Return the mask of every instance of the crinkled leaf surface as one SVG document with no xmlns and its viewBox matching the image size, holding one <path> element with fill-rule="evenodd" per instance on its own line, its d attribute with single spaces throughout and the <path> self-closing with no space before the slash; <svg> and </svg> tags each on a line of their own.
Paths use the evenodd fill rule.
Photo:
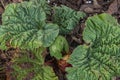
<svg viewBox="0 0 120 80">
<path fill-rule="evenodd" d="M 56 57 L 54 58 L 61 59 L 62 57 L 62 52 L 68 53 L 69 51 L 69 46 L 67 40 L 62 36 L 58 36 L 53 44 L 51 45 L 49 49 L 50 49 L 50 55 Z"/>
<path fill-rule="evenodd" d="M 47 0 L 29 0 L 31 1 L 35 4 L 34 5 L 38 6 L 42 8 L 43 8 L 43 10 L 47 13 L 45 14 L 50 14 L 51 7 L 48 5 Z"/>
<path fill-rule="evenodd" d="M 96 42 L 95 41 L 95 39 L 100 38 L 100 39 L 104 37 L 105 40 L 105 38 L 108 39 L 108 37 L 112 38 L 109 36 L 114 36 L 114 34 L 117 39 L 117 35 L 119 38 L 118 34 L 119 35 L 118 33 L 120 32 L 119 29 L 120 26 L 115 18 L 110 15 L 109 15 L 105 13 L 102 13 L 104 14 L 93 16 L 95 17 L 89 17 L 87 21 L 86 22 L 86 26 L 87 26 L 84 31 L 83 34 L 83 39 L 88 43 Z"/>
<path fill-rule="evenodd" d="M 70 63 L 74 66 L 72 67 L 67 69 L 68 73 L 67 78 L 68 76 L 68 80 L 112 80 L 112 78 L 116 76 L 120 76 L 120 41 L 120 29 L 119 25 L 112 16 L 109 15 L 104 13 L 105 14 L 96 15 L 87 19 L 86 24 L 85 30 L 84 30 L 83 34 L 83 38 L 85 41 L 86 42 L 91 44 L 89 46 L 83 45 L 79 46 L 75 49 L 70 57 L 69 63 Z M 113 20 L 115 20 L 111 22 L 109 19 L 109 18 Z"/>
<path fill-rule="evenodd" d="M 13 4 L 15 3 L 11 4 L 10 4 L 6 7 L 5 11 L 2 16 L 2 20 L 3 24 L 1 25 L 0 32 L 0 37 L 2 36 L 4 41 L 10 41 L 10 45 L 11 44 L 15 47 L 19 47 L 28 48 L 28 46 L 32 48 L 36 48 L 40 46 L 48 47 L 49 46 L 53 43 L 59 32 L 59 28 L 56 24 L 48 23 L 45 22 L 46 18 L 46 15 L 42 8 L 39 6 L 37 6 L 33 5 L 33 2 L 21 2 L 23 3 Z"/>
<path fill-rule="evenodd" d="M 35 80 L 58 80 L 58 78 L 55 74 L 52 68 L 48 66 L 45 66 L 44 64 L 44 60 L 40 52 L 42 52 L 38 50 L 40 50 L 39 48 L 35 50 L 32 51 L 35 52 L 34 58 L 30 57 L 29 54 L 30 53 L 21 53 L 22 55 L 18 58 L 14 59 L 13 63 L 14 61 L 14 64 L 12 66 L 14 70 L 13 72 L 13 76 L 15 76 L 17 80 L 22 80 L 28 77 L 28 75 L 31 77 L 28 79 Z M 31 76 L 28 74 L 32 73 L 34 75 L 32 76 Z M 25 66 L 22 66 L 23 65 Z"/>
<path fill-rule="evenodd" d="M 81 18 L 82 19 L 84 16 L 85 18 L 85 13 L 78 11 L 76 11 L 66 6 L 62 5 L 57 7 L 56 6 L 52 9 L 54 9 L 53 20 L 53 22 L 58 24 L 60 28 L 60 33 L 63 34 L 69 33 L 69 32 L 75 28 Z"/>
</svg>

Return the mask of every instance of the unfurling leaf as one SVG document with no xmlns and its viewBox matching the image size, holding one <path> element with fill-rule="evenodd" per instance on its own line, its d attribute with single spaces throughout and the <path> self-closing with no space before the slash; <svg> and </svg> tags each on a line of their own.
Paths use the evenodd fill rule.
<svg viewBox="0 0 120 80">
<path fill-rule="evenodd" d="M 62 57 L 62 52 L 68 53 L 69 51 L 69 46 L 67 40 L 62 36 L 58 36 L 53 44 L 51 45 L 49 49 L 50 49 L 50 55 L 56 57 L 54 58 L 61 59 Z"/>
</svg>

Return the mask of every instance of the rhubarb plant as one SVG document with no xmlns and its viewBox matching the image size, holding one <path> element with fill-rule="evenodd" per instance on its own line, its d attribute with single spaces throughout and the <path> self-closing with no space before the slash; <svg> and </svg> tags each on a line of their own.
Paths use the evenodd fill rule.
<svg viewBox="0 0 120 80">
<path fill-rule="evenodd" d="M 10 46 L 11 46 L 14 48 L 20 48 L 22 51 L 29 50 L 35 54 L 34 56 L 38 54 L 42 56 L 41 48 L 49 47 L 54 41 L 55 40 L 59 33 L 59 28 L 57 24 L 49 23 L 46 22 L 46 13 L 42 7 L 34 4 L 31 0 L 30 2 L 25 2 L 14 4 L 16 3 L 10 4 L 6 7 L 5 11 L 2 16 L 2 23 L 3 23 L 0 27 L 0 41 L 3 45 L 0 46 L 5 46 L 1 48 L 5 49 L 6 47 L 6 42 L 9 42 Z M 17 71 L 17 75 L 14 76 L 18 79 L 16 80 L 21 80 L 25 79 L 28 74 L 30 73 L 27 72 L 34 72 L 33 80 L 58 80 L 58 79 L 53 71 L 51 67 L 47 66 L 45 66 L 43 62 L 44 60 L 44 58 L 39 56 L 39 59 L 37 56 L 36 59 L 33 59 L 22 56 L 19 60 L 15 59 L 17 61 L 12 61 L 15 63 L 13 67 L 15 71 L 13 72 L 16 73 Z M 21 62 L 23 62 L 24 65 L 24 62 L 30 63 L 32 64 L 32 68 L 29 68 L 25 70 L 17 64 Z M 37 49 L 37 48 L 39 49 L 35 52 L 33 51 Z M 27 58 L 27 62 L 26 60 Z M 18 65 L 15 65 L 16 64 Z M 47 72 L 48 71 L 50 72 Z"/>
<path fill-rule="evenodd" d="M 36 6 L 31 2 L 21 2 L 23 3 L 14 4 L 14 3 L 7 6 L 5 11 L 3 15 L 1 16 L 3 17 L 2 20 L 3 24 L 1 25 L 0 34 L 1 34 L 0 36 L 3 36 L 3 42 L 5 41 L 9 41 L 12 46 L 16 48 L 16 47 L 25 48 L 31 47 L 32 48 L 37 48 L 41 46 L 47 47 L 51 45 L 54 41 L 56 37 L 57 37 L 59 33 L 59 29 L 58 25 L 51 23 L 47 23 L 46 20 L 46 15 L 42 8 L 40 6 Z"/>
<path fill-rule="evenodd" d="M 64 6 L 60 7 L 61 9 L 59 10 L 57 10 L 51 7 L 47 4 L 46 0 L 32 0 L 28 1 L 24 1 L 20 3 L 14 3 L 7 5 L 4 12 L 2 16 L 2 25 L 0 25 L 0 49 L 7 50 L 9 47 L 16 48 L 20 49 L 24 53 L 26 53 L 26 51 L 31 51 L 33 54 L 35 58 L 32 58 L 26 54 L 22 55 L 16 59 L 14 59 L 11 61 L 15 64 L 13 65 L 14 71 L 13 73 L 16 79 L 18 80 L 22 80 L 26 78 L 26 76 L 30 75 L 31 72 L 33 75 L 31 79 L 32 80 L 58 80 L 58 77 L 53 73 L 53 69 L 49 66 L 45 65 L 44 62 L 45 57 L 42 56 L 43 51 L 47 48 L 49 48 L 50 51 L 50 55 L 55 57 L 57 59 L 61 59 L 63 55 L 62 56 L 62 52 L 64 52 L 67 54 L 69 50 L 69 46 L 67 41 L 63 36 L 59 36 L 59 31 L 61 31 L 61 27 L 65 27 L 60 25 L 59 24 L 65 25 L 61 22 L 54 22 L 57 20 L 49 21 L 48 22 L 48 18 L 50 14 L 50 12 L 54 11 L 57 12 L 53 17 L 60 17 L 56 15 L 59 13 L 56 11 L 59 11 L 63 8 L 64 13 L 61 13 L 61 18 L 63 18 L 62 20 L 66 21 L 65 23 L 66 26 L 65 26 L 69 31 L 73 29 L 79 21 L 81 17 L 84 17 L 83 13 L 78 12 Z M 30 65 L 31 67 L 27 69 L 20 66 L 23 64 L 27 64 L 30 63 Z M 69 13 L 69 11 L 66 11 L 66 9 L 70 9 L 70 13 L 69 16 L 63 16 Z M 69 23 L 70 24 L 66 24 L 68 21 Z M 57 5 L 56 8 L 58 8 Z"/>
<path fill-rule="evenodd" d="M 71 55 L 69 61 L 68 61 L 73 67 L 67 69 L 66 71 L 68 72 L 67 76 L 68 80 L 113 80 L 113 77 L 120 76 L 120 26 L 117 22 L 115 18 L 114 19 L 111 15 L 104 13 L 103 14 L 92 16 L 94 17 L 89 17 L 86 22 L 86 26 L 83 32 L 83 38 L 87 45 L 81 45 L 76 48 Z"/>
</svg>

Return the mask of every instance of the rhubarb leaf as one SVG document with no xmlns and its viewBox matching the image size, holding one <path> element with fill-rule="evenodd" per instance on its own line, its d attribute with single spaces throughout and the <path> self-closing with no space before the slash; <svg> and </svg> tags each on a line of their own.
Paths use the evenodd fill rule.
<svg viewBox="0 0 120 80">
<path fill-rule="evenodd" d="M 55 24 L 50 23 L 46 23 L 46 15 L 42 8 L 38 6 L 33 5 L 33 2 L 21 2 L 23 3 L 13 4 L 15 3 L 11 4 L 10 4 L 6 7 L 5 11 L 2 16 L 3 17 L 2 21 L 3 23 L 0 28 L 0 36 L 2 36 L 4 41 L 8 42 L 9 41 L 12 46 L 16 48 L 16 47 L 25 48 L 37 48 L 41 46 L 47 47 L 51 45 L 54 41 L 55 39 L 58 35 L 59 31 L 59 27 Z"/>
<path fill-rule="evenodd" d="M 80 20 L 81 19 L 85 17 L 85 13 L 78 11 L 76 11 L 66 6 L 62 5 L 60 6 L 56 6 L 53 8 L 54 12 L 53 17 L 53 22 L 59 25 L 60 29 L 60 33 L 63 34 L 64 34 L 68 33 L 76 27 Z"/>
<path fill-rule="evenodd" d="M 44 59 L 39 50 L 41 49 L 37 49 L 31 52 L 36 52 L 32 54 L 34 54 L 34 58 L 29 56 L 31 54 L 27 52 L 21 53 L 21 57 L 20 55 L 19 57 L 14 59 L 15 60 L 11 61 L 15 63 L 12 65 L 13 70 L 14 68 L 13 75 L 14 76 L 15 76 L 17 80 L 21 80 L 26 79 L 28 78 L 28 74 L 30 78 L 28 79 L 35 80 L 58 80 L 58 78 L 55 74 L 52 68 L 53 67 L 45 66 L 44 63 Z M 32 74 L 32 76 L 29 75 Z"/>
<path fill-rule="evenodd" d="M 90 44 L 88 45 L 83 45 L 79 46 L 75 49 L 70 57 L 69 61 L 68 61 L 73 67 L 67 69 L 68 75 L 67 73 L 68 80 L 113 80 L 113 77 L 120 76 L 120 41 L 120 29 L 119 25 L 113 17 L 108 14 L 104 13 L 102 14 L 93 16 L 93 17 L 88 18 L 86 22 L 86 26 L 83 32 L 83 38 L 87 44 L 88 43 Z M 112 22 L 107 18 L 113 19 L 113 21 Z"/>
<path fill-rule="evenodd" d="M 41 7 L 45 12 L 46 14 L 50 14 L 51 7 L 49 6 L 46 0 L 29 0 L 32 1 L 34 5 Z"/>
<path fill-rule="evenodd" d="M 66 53 L 66 55 L 69 51 L 69 46 L 67 40 L 62 36 L 58 36 L 55 41 L 50 47 L 49 50 L 50 48 L 50 55 L 56 57 L 54 58 L 61 59 L 62 57 L 62 52 Z"/>
</svg>

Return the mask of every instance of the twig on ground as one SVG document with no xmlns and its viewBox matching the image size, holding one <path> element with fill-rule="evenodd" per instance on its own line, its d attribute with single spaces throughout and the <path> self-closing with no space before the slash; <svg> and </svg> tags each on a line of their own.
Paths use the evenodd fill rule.
<svg viewBox="0 0 120 80">
<path fill-rule="evenodd" d="M 2 5 L 5 10 L 5 5 L 3 1 L 4 0 L 0 0 L 0 2 Z"/>
</svg>

